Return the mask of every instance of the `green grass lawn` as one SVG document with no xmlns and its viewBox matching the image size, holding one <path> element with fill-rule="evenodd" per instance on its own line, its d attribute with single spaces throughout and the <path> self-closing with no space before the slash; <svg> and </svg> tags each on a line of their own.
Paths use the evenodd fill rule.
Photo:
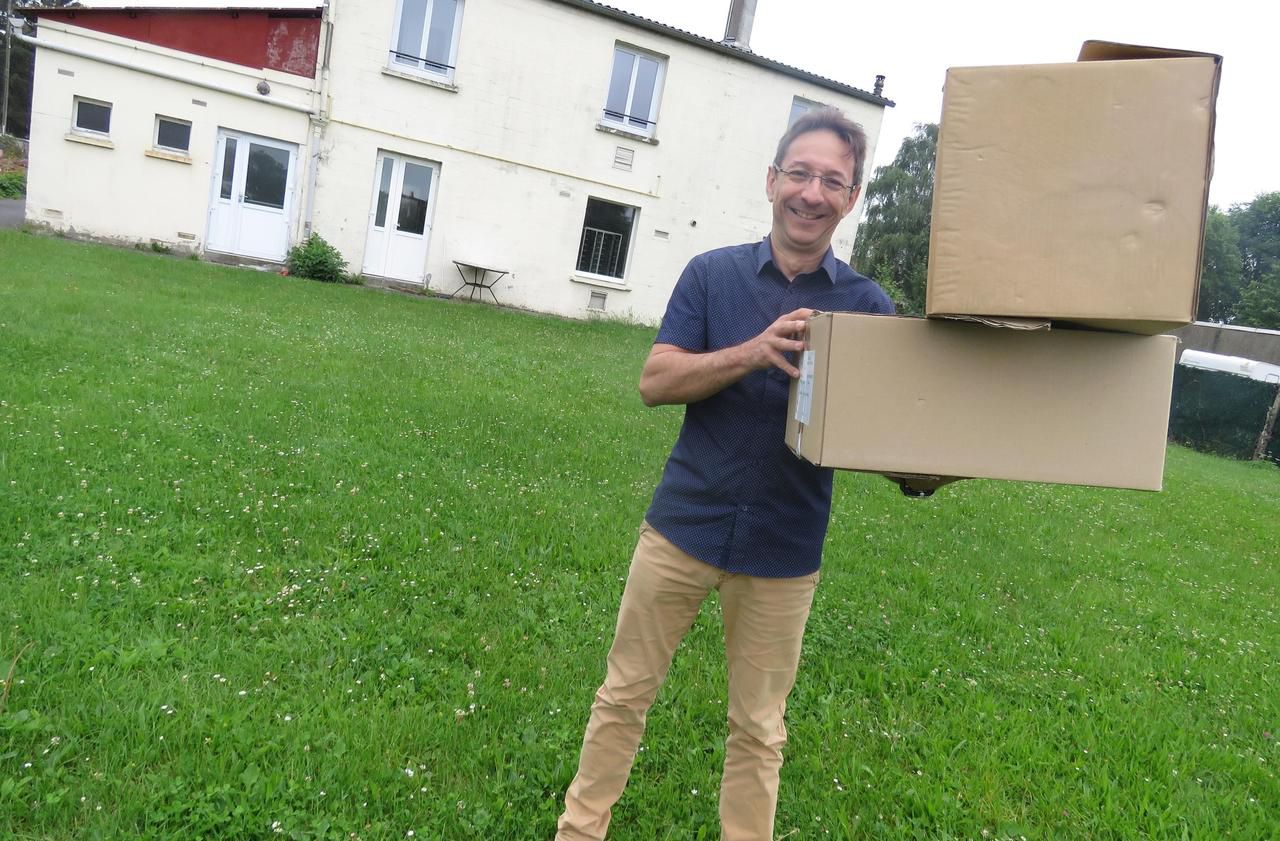
<svg viewBox="0 0 1280 841">
<path fill-rule="evenodd" d="M 645 410 L 634 387 L 653 329 L 608 323 L 578 323 L 458 302 L 402 296 L 0 231 L 0 677 L 11 674 L 0 698 L 0 835 L 22 839 L 171 838 L 550 839 L 603 663 L 634 536 L 681 418 L 678 409 Z M 880 477 L 840 474 L 824 568 L 791 709 L 777 835 L 793 839 L 1263 839 L 1280 837 L 1280 470 L 1171 448 L 1162 494 L 981 481 L 951 485 L 929 500 L 908 500 Z M 613 824 L 617 841 L 718 838 L 716 795 L 725 729 L 723 648 L 714 600 L 683 644 Z"/>
</svg>

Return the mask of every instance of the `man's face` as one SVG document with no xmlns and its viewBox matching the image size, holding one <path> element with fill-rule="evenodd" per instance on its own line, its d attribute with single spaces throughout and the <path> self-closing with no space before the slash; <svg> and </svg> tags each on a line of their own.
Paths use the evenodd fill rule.
<svg viewBox="0 0 1280 841">
<path fill-rule="evenodd" d="M 776 245 L 805 253 L 826 250 L 838 224 L 853 209 L 861 187 L 850 190 L 830 190 L 816 177 L 803 184 L 793 183 L 791 179 L 769 167 L 765 189 L 773 207 L 773 227 L 771 235 Z M 789 171 L 803 170 L 815 175 L 829 177 L 847 185 L 853 181 L 854 160 L 849 146 L 834 133 L 827 129 L 800 134 L 789 146 L 780 168 Z"/>
</svg>

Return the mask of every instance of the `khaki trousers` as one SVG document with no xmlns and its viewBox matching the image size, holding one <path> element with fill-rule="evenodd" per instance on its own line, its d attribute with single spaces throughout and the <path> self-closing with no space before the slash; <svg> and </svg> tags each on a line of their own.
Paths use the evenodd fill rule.
<svg viewBox="0 0 1280 841">
<path fill-rule="evenodd" d="M 647 712 L 667 674 L 676 647 L 691 626 L 704 600 L 713 588 L 719 592 L 723 614 L 728 675 L 728 728 L 719 804 L 723 841 L 772 841 L 782 751 L 787 735 L 784 723 L 785 701 L 795 681 L 803 634 L 819 575 L 794 578 L 763 578 L 728 573 L 687 555 L 646 523 L 642 527 L 621 602 L 615 637 L 608 657 L 605 681 L 596 694 L 585 733 L 578 771 L 567 791 L 565 810 L 559 820 L 556 841 L 598 841 L 606 836 L 613 806 L 624 790 L 643 732 Z"/>
</svg>

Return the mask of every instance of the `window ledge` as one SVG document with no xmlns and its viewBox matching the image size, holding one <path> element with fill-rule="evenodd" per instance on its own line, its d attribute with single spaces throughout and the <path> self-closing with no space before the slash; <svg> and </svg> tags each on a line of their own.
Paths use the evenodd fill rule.
<svg viewBox="0 0 1280 841">
<path fill-rule="evenodd" d="M 572 282 L 598 288 L 613 290 L 621 292 L 630 292 L 632 290 L 625 282 L 597 275 L 582 273 L 575 273 L 568 278 Z"/>
<path fill-rule="evenodd" d="M 68 141 L 109 149 L 115 149 L 114 143 L 105 136 L 97 136 L 76 132 L 69 132 L 64 135 L 64 139 Z"/>
<path fill-rule="evenodd" d="M 634 141 L 656 146 L 660 143 L 657 138 L 634 132 L 607 122 L 601 121 L 596 123 L 596 130 L 606 133 L 626 138 Z"/>
<path fill-rule="evenodd" d="M 144 155 L 148 157 L 190 165 L 193 161 L 189 155 L 179 152 L 153 148 L 144 150 Z"/>
<path fill-rule="evenodd" d="M 440 79 L 435 79 L 419 74 L 384 66 L 381 70 L 383 75 L 394 77 L 455 93 L 460 91 L 456 84 Z"/>
</svg>

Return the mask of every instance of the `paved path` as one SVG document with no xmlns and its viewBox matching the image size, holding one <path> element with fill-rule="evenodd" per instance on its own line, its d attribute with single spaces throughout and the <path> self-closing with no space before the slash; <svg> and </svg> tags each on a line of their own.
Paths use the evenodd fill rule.
<svg viewBox="0 0 1280 841">
<path fill-rule="evenodd" d="M 24 220 L 25 204 L 25 199 L 0 199 L 0 228 L 16 228 L 21 226 Z"/>
</svg>

